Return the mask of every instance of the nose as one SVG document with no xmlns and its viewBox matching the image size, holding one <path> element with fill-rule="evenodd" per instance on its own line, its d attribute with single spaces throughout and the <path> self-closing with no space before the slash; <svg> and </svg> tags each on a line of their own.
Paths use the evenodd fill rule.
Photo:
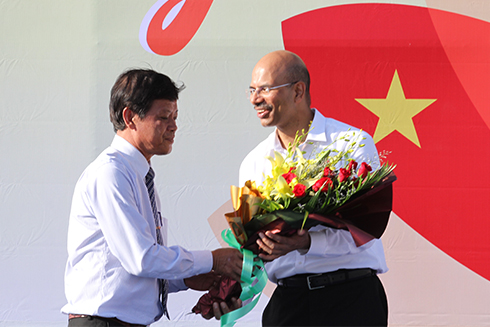
<svg viewBox="0 0 490 327">
<path fill-rule="evenodd" d="M 178 127 L 177 128 L 177 123 L 176 119 L 172 118 L 169 123 L 169 124 L 168 128 L 173 131 L 176 131 Z"/>
<path fill-rule="evenodd" d="M 256 91 L 252 92 L 254 93 L 250 93 L 250 97 L 249 99 L 252 104 L 255 104 L 261 102 L 257 100 L 257 99 L 261 98 L 260 93 Z"/>
</svg>

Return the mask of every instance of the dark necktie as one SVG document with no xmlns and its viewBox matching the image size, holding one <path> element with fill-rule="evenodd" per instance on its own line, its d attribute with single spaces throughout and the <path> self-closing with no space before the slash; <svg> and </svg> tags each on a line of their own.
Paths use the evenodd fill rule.
<svg viewBox="0 0 490 327">
<path fill-rule="evenodd" d="M 157 243 L 163 246 L 163 241 L 160 228 L 162 224 L 161 217 L 157 209 L 155 198 L 154 182 L 154 178 L 155 174 L 151 166 L 145 178 L 145 182 L 147 187 L 154 218 L 156 229 Z M 168 289 L 168 281 L 164 279 L 159 279 L 159 285 L 162 304 L 163 306 L 164 313 L 169 319 L 166 303 L 167 305 Z"/>
</svg>

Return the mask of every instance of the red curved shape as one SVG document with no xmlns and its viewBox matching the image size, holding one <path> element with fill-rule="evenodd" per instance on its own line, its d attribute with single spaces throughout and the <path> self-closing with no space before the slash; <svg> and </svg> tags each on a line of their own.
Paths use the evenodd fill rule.
<svg viewBox="0 0 490 327">
<path fill-rule="evenodd" d="M 467 17 L 462 15 L 452 14 L 439 10 L 429 9 L 429 13 L 442 45 L 456 74 L 461 82 L 466 92 L 487 125 L 490 129 L 490 94 L 488 87 L 490 76 L 490 24 L 484 21 Z"/>
<path fill-rule="evenodd" d="M 193 37 L 201 25 L 213 1 L 214 0 L 186 0 L 178 14 L 165 29 L 162 29 L 163 22 L 167 16 L 175 7 L 184 0 L 169 0 L 161 6 L 152 18 L 149 24 L 146 36 L 148 46 L 156 54 L 167 56 L 174 55 L 183 49 Z"/>
</svg>

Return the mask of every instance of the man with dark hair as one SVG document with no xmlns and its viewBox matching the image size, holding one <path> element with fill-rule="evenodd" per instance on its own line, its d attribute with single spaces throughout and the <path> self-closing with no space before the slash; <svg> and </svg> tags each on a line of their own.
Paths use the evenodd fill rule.
<svg viewBox="0 0 490 327">
<path fill-rule="evenodd" d="M 225 274 L 239 281 L 241 272 L 242 256 L 238 250 L 229 248 L 213 250 L 189 251 L 178 246 L 166 247 L 167 220 L 161 216 L 160 203 L 153 180 L 154 174 L 150 160 L 155 155 L 165 155 L 171 152 L 177 127 L 176 122 L 178 113 L 177 102 L 179 93 L 183 87 L 177 87 L 170 78 L 152 70 L 130 70 L 119 76 L 111 91 L 110 115 L 116 134 L 110 147 L 101 153 L 84 171 L 78 181 L 74 192 L 68 230 L 68 258 L 65 274 L 65 291 L 68 302 L 61 311 L 69 315 L 69 326 L 145 326 L 160 319 L 166 312 L 166 293 L 188 289 L 207 290 Z M 221 315 L 241 306 L 241 301 L 234 299 L 231 309 L 224 302 L 214 306 L 214 315 L 219 319 Z"/>
<path fill-rule="evenodd" d="M 126 72 L 121 75 L 115 83 L 112 89 L 109 108 L 111 121 L 113 123 L 115 132 L 119 130 L 124 130 L 126 127 L 123 116 L 123 109 L 128 107 L 141 118 L 144 118 L 150 108 L 152 102 L 157 99 L 163 99 L 171 101 L 177 101 L 179 93 L 186 87 L 184 85 L 177 87 L 173 81 L 165 75 L 150 70 L 138 69 L 134 69 Z"/>
<path fill-rule="evenodd" d="M 314 226 L 307 231 L 301 230 L 289 237 L 277 235 L 272 231 L 261 233 L 257 243 L 264 252 L 259 255 L 266 262 L 265 266 L 269 279 L 278 284 L 264 312 L 262 321 L 264 326 L 387 326 L 387 302 L 383 287 L 376 274 L 388 271 L 381 240 L 375 239 L 358 248 L 348 231 L 319 226 Z M 367 161 L 375 169 L 379 167 L 378 154 L 372 137 L 358 129 L 333 119 L 324 117 L 318 110 L 310 107 L 310 78 L 305 64 L 297 54 L 282 50 L 267 54 L 255 65 L 249 90 L 250 100 L 263 127 L 276 127 L 270 135 L 246 156 L 240 167 L 240 186 L 248 180 L 253 180 L 259 185 L 264 181 L 264 175 L 270 175 L 272 167 L 267 157 L 274 157 L 274 152 L 281 153 L 285 158 L 288 145 L 293 142 L 297 133 L 304 138 L 300 147 L 306 158 L 327 148 L 344 152 L 347 142 L 334 142 L 355 131 L 364 137 L 363 146 L 355 150 L 350 156 L 358 162 Z"/>
</svg>

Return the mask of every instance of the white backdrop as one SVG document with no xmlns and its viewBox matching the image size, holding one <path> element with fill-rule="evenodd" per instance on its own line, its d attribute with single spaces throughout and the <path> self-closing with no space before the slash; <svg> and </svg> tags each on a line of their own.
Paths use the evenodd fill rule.
<svg viewBox="0 0 490 327">
<path fill-rule="evenodd" d="M 309 0 L 303 1 L 215 0 L 198 32 L 183 50 L 172 56 L 161 56 L 144 51 L 138 38 L 141 22 L 156 0 L 82 0 L 0 0 L 0 326 L 65 326 L 67 319 L 59 310 L 65 303 L 63 285 L 68 217 L 73 188 L 83 169 L 111 142 L 113 134 L 108 112 L 109 92 L 117 76 L 126 69 L 135 67 L 152 68 L 186 84 L 179 103 L 178 133 L 171 155 L 151 159 L 158 175 L 156 181 L 165 215 L 170 221 L 169 242 L 191 249 L 214 249 L 221 246 L 207 219 L 229 200 L 229 185 L 238 183 L 238 168 L 243 157 L 271 131 L 261 127 L 245 95 L 253 66 L 265 53 L 282 48 L 281 21 L 305 11 L 323 7 L 360 1 Z M 490 282 L 453 260 L 415 232 L 394 213 L 383 239 L 390 271 L 382 277 L 389 298 L 391 326 L 485 326 L 490 324 Z M 169 309 L 174 322 L 157 322 L 154 326 L 219 326 L 217 321 L 205 321 L 189 312 L 201 294 L 190 291 L 171 295 Z M 433 7 L 458 12 L 490 21 L 490 11 L 483 1 L 448 0 L 434 1 L 413 0 L 409 1 L 377 1 Z M 258 326 L 261 312 L 268 299 L 264 294 L 257 308 L 239 322 L 236 326 Z"/>
</svg>

